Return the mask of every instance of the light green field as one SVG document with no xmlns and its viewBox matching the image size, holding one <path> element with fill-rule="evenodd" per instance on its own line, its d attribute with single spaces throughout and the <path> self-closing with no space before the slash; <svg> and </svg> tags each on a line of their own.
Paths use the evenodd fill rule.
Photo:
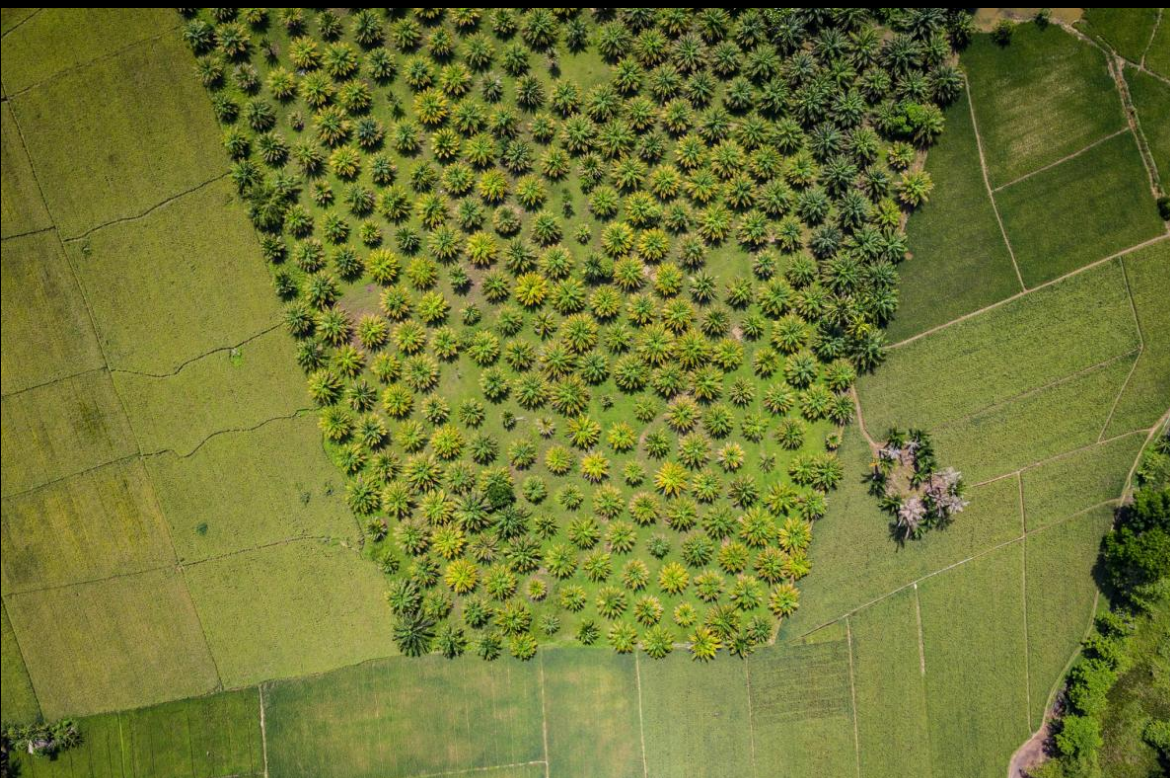
<svg viewBox="0 0 1170 778">
<path fill-rule="evenodd" d="M 137 573 L 174 563 L 174 557 L 167 528 L 142 462 L 136 459 L 121 460 L 3 501 L 2 536 L 5 551 L 2 562 L 4 593 L 60 586 Z"/>
<path fill-rule="evenodd" d="M 1145 67 L 1165 77 L 1170 79 L 1170 24 L 1160 23 L 1157 28 L 1147 50 L 1145 57 Z"/>
<path fill-rule="evenodd" d="M 1139 62 L 1147 51 L 1156 24 L 1160 15 L 1160 9 L 1155 8 L 1087 8 L 1082 19 L 1076 26 L 1089 35 L 1102 41 L 1122 57 L 1133 62 Z"/>
<path fill-rule="evenodd" d="M 63 238 L 73 238 L 113 220 L 137 217 L 166 199 L 204 183 L 222 169 L 222 153 L 213 119 L 200 85 L 190 76 L 193 61 L 178 36 L 172 34 L 125 49 L 119 56 L 99 58 L 10 99 L 40 181 L 48 207 Z M 12 40 L 26 40 L 29 47 L 43 45 L 45 35 L 56 35 L 56 27 L 31 30 L 28 23 L 3 41 L 6 61 Z M 107 36 L 102 43 L 107 54 L 112 40 Z"/>
<path fill-rule="evenodd" d="M 1 477 L 4 497 L 9 497 L 36 487 L 137 453 L 138 449 L 109 374 L 102 370 L 81 374 L 6 397 L 2 400 L 2 447 L 5 466 Z"/>
<path fill-rule="evenodd" d="M 1138 125 L 1149 147 L 1153 160 L 1163 184 L 1170 178 L 1170 123 L 1164 119 L 1170 115 L 1170 86 L 1147 73 L 1128 66 L 1124 73 L 1130 96 L 1136 112 Z"/>
<path fill-rule="evenodd" d="M 752 706 L 745 681 L 745 664 L 737 661 L 697 664 L 684 652 L 675 652 L 661 661 L 640 661 L 642 706 L 646 764 L 654 766 L 654 775 L 665 777 L 680 776 L 695 777 L 752 774 Z"/>
<path fill-rule="evenodd" d="M 128 712 L 87 718 L 82 722 L 83 740 L 81 745 L 62 754 L 56 759 L 26 759 L 21 761 L 22 774 L 28 778 L 153 778 L 160 776 L 174 778 L 220 778 L 264 775 L 263 748 L 259 715 L 259 692 L 254 688 L 186 700 Z"/>
<path fill-rule="evenodd" d="M 0 232 L 4 239 L 48 228 L 51 222 L 16 125 L 13 119 L 10 105 L 5 101 L 0 107 L 0 159 L 4 172 L 0 193 Z"/>
<path fill-rule="evenodd" d="M 901 340 L 1007 297 L 1021 289 L 980 169 L 979 151 L 972 124 L 969 102 L 965 91 L 958 101 L 946 111 L 946 132 L 928 154 L 926 168 L 936 184 L 929 201 L 908 221 L 907 234 L 913 258 L 900 266 L 899 313 L 887 331 L 892 342 Z"/>
<path fill-rule="evenodd" d="M 72 586 L 6 594 L 5 601 L 11 623 L 25 651 L 25 661 L 42 708 L 47 718 L 124 709 L 150 703 L 207 693 L 217 687 L 219 680 L 195 611 L 179 572 L 160 570 Z"/>
<path fill-rule="evenodd" d="M 1027 697 L 1026 638 L 1023 589 L 1023 545 L 1015 543 L 919 584 L 926 669 L 926 698 L 934 776 L 962 775 L 968 778 L 1001 778 L 1010 755 L 1030 734 Z"/>
<path fill-rule="evenodd" d="M 1080 450 L 1073 451 L 1041 464 L 1024 469 L 1021 474 L 1024 511 L 1028 530 L 1036 529 L 1107 501 L 1116 501 L 1122 493 L 1128 471 L 1141 449 L 1146 436 L 1142 431 L 1137 431 L 1121 437 L 1105 440 Z"/>
<path fill-rule="evenodd" d="M 1120 262 L 1114 261 L 1087 271 L 892 350 L 884 368 L 859 380 L 858 389 L 870 434 L 881 435 L 891 426 L 935 428 L 1067 377 L 1111 359 L 1138 351 L 1139 338 Z"/>
<path fill-rule="evenodd" d="M 900 778 L 907 775 L 931 776 L 931 753 L 925 693 L 925 667 L 920 645 L 917 589 L 908 588 L 850 617 L 853 645 L 861 774 L 867 778 Z"/>
<path fill-rule="evenodd" d="M 395 653 L 390 638 L 390 613 L 383 597 L 385 586 L 380 572 L 353 549 L 309 539 L 287 542 L 217 558 L 186 567 L 184 574 L 225 687 L 230 688 L 265 680 L 311 674 Z"/>
<path fill-rule="evenodd" d="M 1164 226 L 1158 216 L 1150 190 L 1148 176 L 1132 133 L 1122 133 L 1075 157 L 997 192 L 996 199 L 1026 285 L 1032 287 L 1164 233 Z"/>
<path fill-rule="evenodd" d="M 1078 649 L 1096 602 L 1097 588 L 1091 572 L 1098 555 L 1101 538 L 1113 523 L 1112 506 L 1098 506 L 1028 536 L 1025 542 L 1025 591 L 1027 612 L 1030 724 L 1033 729 L 1039 726 L 1051 692 L 1062 676 L 1069 659 Z"/>
<path fill-rule="evenodd" d="M 2 383 L 4 396 L 80 373 L 102 367 L 104 362 L 85 302 L 56 234 L 51 231 L 44 231 L 17 238 L 5 238 L 2 249 L 3 311 L 2 349 L 4 353 Z M 54 326 L 46 330 L 46 318 L 54 322 Z"/>
<path fill-rule="evenodd" d="M 292 416 L 311 405 L 295 363 L 295 346 L 282 331 L 273 330 L 232 351 L 217 351 L 188 364 L 173 376 L 159 377 L 115 371 L 114 380 L 145 453 L 172 451 L 181 456 L 189 456 L 214 435 L 251 430 L 270 420 Z"/>
<path fill-rule="evenodd" d="M 3 656 L 2 669 L 2 682 L 0 682 L 0 721 L 24 721 L 35 720 L 40 714 L 40 707 L 25 666 L 17 639 L 9 620 L 6 607 L 0 606 L 0 633 L 2 640 L 0 647 Z"/>
<path fill-rule="evenodd" d="M 645 658 L 616 654 L 607 649 L 557 648 L 542 652 L 539 660 L 544 686 L 545 713 L 547 722 L 549 774 L 604 778 L 638 778 L 644 774 L 638 689 L 640 668 Z"/>
<path fill-rule="evenodd" d="M 451 662 L 437 656 L 411 661 L 400 659 L 367 663 L 323 676 L 264 685 L 269 774 L 275 776 L 312 775 L 321 778 L 338 777 L 440 775 L 544 760 L 539 664 L 504 659 L 491 664 L 472 657 Z"/>
<path fill-rule="evenodd" d="M 67 244 L 71 259 L 93 310 L 95 322 L 112 369 L 160 375 L 182 374 L 191 369 L 191 361 L 220 349 L 231 349 L 277 324 L 279 309 L 260 259 L 256 239 L 228 181 L 216 182 L 152 210 L 145 218 L 111 224 L 83 239 Z M 295 371 L 289 344 L 287 370 Z"/>
<path fill-rule="evenodd" d="M 1126 256 L 1123 261 L 1143 340 L 1143 348 L 1134 371 L 1117 400 L 1104 436 L 1111 437 L 1132 429 L 1152 426 L 1166 411 L 1170 388 L 1170 306 L 1165 305 L 1167 291 L 1170 287 L 1170 238 Z"/>
<path fill-rule="evenodd" d="M 295 537 L 333 537 L 354 539 L 357 529 L 353 516 L 342 500 L 339 473 L 322 450 L 320 431 L 313 416 L 302 416 L 272 422 L 245 433 L 216 435 L 187 458 L 168 452 L 145 460 L 180 561 L 188 562 L 239 551 Z M 267 456 L 267 452 L 284 451 L 280 457 Z"/>
<path fill-rule="evenodd" d="M 977 35 L 961 58 L 969 79 L 976 117 L 992 186 L 996 188 L 1053 163 L 1126 126 L 1119 95 L 1108 72 L 1104 54 L 1089 44 L 1082 43 L 1055 26 L 1043 31 L 1031 24 L 1016 27 L 1010 46 L 1000 47 L 987 35 Z"/>
</svg>

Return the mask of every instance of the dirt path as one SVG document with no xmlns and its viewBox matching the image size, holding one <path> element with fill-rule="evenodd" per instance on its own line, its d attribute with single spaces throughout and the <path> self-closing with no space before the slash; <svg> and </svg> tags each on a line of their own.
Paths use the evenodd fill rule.
<svg viewBox="0 0 1170 778">
<path fill-rule="evenodd" d="M 1042 764 L 1046 757 L 1045 745 L 1051 730 L 1050 722 L 1047 718 L 1038 731 L 1014 753 L 1009 764 L 1008 773 L 1008 778 L 1027 778 L 1029 770 Z"/>
</svg>

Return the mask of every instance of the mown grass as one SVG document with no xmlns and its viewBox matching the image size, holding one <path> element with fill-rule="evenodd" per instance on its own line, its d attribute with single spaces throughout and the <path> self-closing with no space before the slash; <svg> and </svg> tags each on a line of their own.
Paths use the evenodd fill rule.
<svg viewBox="0 0 1170 778">
<path fill-rule="evenodd" d="M 891 426 L 934 428 L 1139 348 L 1139 340 L 1120 263 L 1112 262 L 1087 271 L 891 351 L 886 364 L 873 374 L 863 376 L 857 385 L 870 433 L 880 435 Z"/>
<path fill-rule="evenodd" d="M 526 763 L 544 759 L 539 665 L 505 659 L 489 664 L 472 657 L 451 661 L 436 656 L 414 660 L 394 659 L 368 663 L 319 677 L 271 684 L 264 686 L 269 774 L 351 778 L 428 775 Z"/>
<path fill-rule="evenodd" d="M 1091 572 L 1096 559 L 1101 538 L 1111 525 L 1114 513 L 1112 506 L 1101 506 L 1029 535 L 1026 540 L 1025 562 L 1030 712 L 1030 726 L 1034 729 L 1040 725 L 1051 691 L 1062 676 L 1069 658 L 1076 652 L 1085 634 L 1096 598 L 1097 588 Z"/>
<path fill-rule="evenodd" d="M 49 209 L 64 238 L 72 238 L 113 219 L 135 217 L 164 200 L 205 182 L 221 168 L 223 156 L 213 118 L 199 86 L 191 76 L 193 61 L 177 34 L 128 48 L 118 56 L 99 58 L 21 94 L 11 96 L 9 101 L 20 125 Z M 7 62 L 11 40 L 27 38 L 29 47 L 45 46 L 46 36 L 56 36 L 56 28 L 26 31 L 27 24 L 4 40 L 4 55 Z M 112 54 L 113 39 L 105 36 L 101 54 Z M 75 23 L 83 29 L 87 15 L 78 15 Z"/>
<path fill-rule="evenodd" d="M 108 373 L 103 370 L 86 373 L 5 397 L 2 402 L 2 447 L 5 466 L 0 477 L 5 497 L 137 453 L 137 448 Z"/>
<path fill-rule="evenodd" d="M 63 753 L 55 759 L 17 757 L 21 775 L 30 778 L 152 778 L 158 776 L 177 778 L 212 778 L 220 776 L 259 776 L 264 774 L 263 751 L 260 728 L 258 691 L 254 688 L 175 702 L 149 708 L 85 718 L 80 723 L 83 734 L 82 745 Z"/>
<path fill-rule="evenodd" d="M 259 247 L 242 206 L 232 200 L 232 187 L 227 181 L 214 183 L 159 207 L 144 218 L 109 225 L 82 240 L 70 243 L 68 251 L 90 305 L 111 368 L 154 374 L 170 374 L 190 360 L 212 350 L 234 346 L 279 323 L 279 308 L 261 261 Z M 287 367 L 290 378 L 297 373 L 289 345 Z"/>
<path fill-rule="evenodd" d="M 1110 406 L 1125 381 L 1135 360 L 1132 356 L 1115 360 L 1007 403 L 995 406 L 954 422 L 935 428 L 934 441 L 941 461 L 950 462 L 962 469 L 967 478 L 975 482 L 1006 474 L 1031 464 L 1095 442 L 1104 426 Z"/>
<path fill-rule="evenodd" d="M 0 107 L 0 161 L 4 170 L 3 185 L 0 191 L 0 234 L 5 239 L 51 226 L 51 219 L 45 207 L 29 160 L 24 148 L 9 104 L 5 101 Z"/>
<path fill-rule="evenodd" d="M 1128 472 L 1141 448 L 1145 435 L 1139 431 L 1125 436 L 1108 440 L 1027 469 L 1022 472 L 1024 513 L 1028 530 L 1034 530 L 1109 500 L 1116 500 L 1120 498 Z"/>
<path fill-rule="evenodd" d="M 752 773 L 752 730 L 744 662 L 718 661 L 705 665 L 697 663 L 684 653 L 676 652 L 661 661 L 640 661 L 641 693 L 647 764 L 654 766 L 654 775 L 664 778 L 679 776 L 698 778 L 707 776 L 748 775 Z"/>
<path fill-rule="evenodd" d="M 1155 7 L 1145 8 L 1101 8 L 1087 8 L 1082 19 L 1076 26 L 1089 35 L 1102 41 L 1124 58 L 1137 63 L 1146 51 L 1159 16 L 1159 9 Z"/>
<path fill-rule="evenodd" d="M 1117 400 L 1117 404 L 1105 433 L 1106 438 L 1134 429 L 1150 427 L 1165 413 L 1170 395 L 1170 306 L 1166 306 L 1166 296 L 1170 286 L 1170 240 L 1163 240 L 1123 258 L 1123 264 L 1131 291 L 1144 346 L 1134 371 Z"/>
<path fill-rule="evenodd" d="M 1055 27 L 1042 30 L 1031 24 L 1017 26 L 1008 47 L 997 46 L 988 35 L 978 35 L 961 57 L 969 78 L 976 116 L 992 187 L 997 187 L 1054 162 L 1125 126 L 1120 98 L 1108 72 L 1104 53 Z"/>
<path fill-rule="evenodd" d="M 2 565 L 4 593 L 84 582 L 153 569 L 175 562 L 168 531 L 143 464 L 135 458 L 115 462 L 3 501 L 2 532 L 4 551 Z"/>
<path fill-rule="evenodd" d="M 7 594 L 5 600 L 9 617 L 22 645 L 28 647 L 23 657 L 46 718 L 111 711 L 206 693 L 217 687 L 219 680 L 193 605 L 179 573 L 169 570 L 159 570 L 72 586 Z"/>
<path fill-rule="evenodd" d="M 103 366 L 102 354 L 83 299 L 59 241 L 54 233 L 46 231 L 4 240 L 2 271 L 3 319 L 2 342 L 3 366 L 1 383 L 5 395 Z M 44 327 L 46 320 L 54 322 L 51 328 Z"/>
<path fill-rule="evenodd" d="M 928 727 L 923 666 L 920 652 L 916 589 L 906 589 L 862 611 L 850 619 L 852 632 L 861 772 L 868 778 L 901 778 L 908 775 L 929 776 L 931 771 L 931 749 L 927 737 Z"/>
<path fill-rule="evenodd" d="M 827 516 L 818 523 L 810 550 L 812 558 L 826 562 L 803 582 L 801 608 L 782 625 L 781 639 L 789 639 L 809 631 L 921 577 L 1019 536 L 1022 525 L 1018 505 L 1018 489 L 1014 481 L 1000 481 L 970 489 L 971 504 L 950 527 L 900 548 L 891 539 L 889 527 L 890 517 L 879 509 L 876 498 L 870 495 L 861 477 L 873 457 L 857 429 L 853 425 L 846 430 L 840 453 L 846 472 L 853 474 L 831 497 Z"/>
<path fill-rule="evenodd" d="M 604 778 L 637 778 L 644 775 L 638 690 L 638 660 L 631 656 L 616 654 L 607 649 L 556 648 L 543 651 L 539 658 L 544 680 L 545 714 L 547 718 L 549 770 L 551 774 Z"/>
<path fill-rule="evenodd" d="M 322 450 L 319 429 L 314 418 L 308 415 L 275 421 L 245 433 L 215 436 L 188 458 L 170 452 L 147 458 L 147 465 L 180 562 L 187 562 L 239 551 L 294 537 L 323 536 L 354 539 L 357 527 L 342 499 L 339 473 Z"/>
<path fill-rule="evenodd" d="M 185 576 L 225 686 L 229 688 L 270 679 L 312 674 L 395 653 L 390 638 L 390 612 L 383 598 L 385 586 L 379 571 L 354 551 L 337 544 L 305 539 L 233 554 L 186 567 Z"/>
<path fill-rule="evenodd" d="M 1023 544 L 1017 542 L 924 582 L 919 587 L 926 662 L 927 714 L 934 776 L 960 775 L 969 778 L 1001 778 L 1009 756 L 1028 736 L 1027 678 L 1023 589 Z"/>
<path fill-rule="evenodd" d="M 115 372 L 114 380 L 144 452 L 173 451 L 183 456 L 189 455 L 214 433 L 248 430 L 271 419 L 290 416 L 311 405 L 295 364 L 295 346 L 283 332 L 274 330 L 233 351 L 217 351 L 187 365 L 176 375 L 163 377 Z"/>
<path fill-rule="evenodd" d="M 1139 127 L 1149 147 L 1154 162 L 1164 186 L 1170 182 L 1170 123 L 1167 119 L 1170 115 L 1170 86 L 1147 73 L 1128 66 L 1123 72 L 1135 110 Z M 1170 47 L 1170 39 L 1163 44 Z"/>
<path fill-rule="evenodd" d="M 926 166 L 936 185 L 929 201 L 908 218 L 907 235 L 913 258 L 901 266 L 899 314 L 887 330 L 891 341 L 898 341 L 995 302 L 1021 290 L 980 169 L 979 153 L 966 92 L 946 112 L 946 132 L 928 154 Z"/>
<path fill-rule="evenodd" d="M 1001 190 L 995 196 L 1026 285 L 1035 286 L 1163 233 L 1164 227 L 1155 207 L 1147 173 L 1133 135 L 1127 132 L 1116 136 L 1076 157 Z"/>
<path fill-rule="evenodd" d="M 845 623 L 838 622 L 796 643 L 763 648 L 747 662 L 751 710 L 755 775 L 794 778 L 815 775 L 847 775 L 856 772 L 857 755 L 854 734 L 853 708 L 850 687 L 849 645 Z"/>
<path fill-rule="evenodd" d="M 8 617 L 7 608 L 0 604 L 0 648 L 3 658 L 0 682 L 0 721 L 34 721 L 40 714 L 40 707 L 25 666 L 17 639 Z"/>
</svg>

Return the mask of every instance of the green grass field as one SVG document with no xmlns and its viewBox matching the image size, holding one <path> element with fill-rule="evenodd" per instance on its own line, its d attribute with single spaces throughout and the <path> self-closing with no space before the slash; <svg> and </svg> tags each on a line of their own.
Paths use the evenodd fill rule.
<svg viewBox="0 0 1170 778">
<path fill-rule="evenodd" d="M 930 200 L 909 222 L 906 230 L 914 258 L 900 266 L 900 311 L 888 330 L 892 342 L 903 339 L 1005 298 L 1021 289 L 980 170 L 979 151 L 971 120 L 970 105 L 965 93 L 946 113 L 947 128 L 939 143 L 930 150 L 926 167 L 936 184 Z"/>
<path fill-rule="evenodd" d="M 51 225 L 51 220 L 45 207 L 30 163 L 12 116 L 11 107 L 6 100 L 0 107 L 0 160 L 3 166 L 4 174 L 0 192 L 0 233 L 5 239 L 45 229 Z M 6 383 L 5 392 L 9 391 Z"/>
<path fill-rule="evenodd" d="M 1145 55 L 1145 64 L 1147 68 L 1166 78 L 1170 78 L 1170 24 L 1158 24 Z"/>
<path fill-rule="evenodd" d="M 1102 503 L 1117 500 L 1123 491 L 1128 470 L 1139 454 L 1145 437 L 1144 433 L 1138 431 L 1102 441 L 1023 470 L 1021 474 L 1024 511 L 1028 530 L 1036 529 Z"/>
<path fill-rule="evenodd" d="M 1170 128 L 1164 118 L 1170 114 L 1170 85 L 1147 73 L 1128 66 L 1124 72 L 1127 85 L 1137 116 L 1137 122 L 1148 145 L 1160 178 L 1164 185 L 1170 178 Z"/>
<path fill-rule="evenodd" d="M 1091 45 L 1080 43 L 1056 26 L 1042 31 L 1030 24 L 1017 27 L 1010 46 L 1000 48 L 988 35 L 977 36 L 961 57 L 967 73 L 992 187 L 998 187 L 1055 162 L 1126 126 L 1120 99 L 1107 70 L 1105 56 Z"/>
<path fill-rule="evenodd" d="M 1102 41 L 1122 57 L 1133 62 L 1139 62 L 1151 47 L 1151 38 L 1161 13 L 1159 8 L 1088 8 L 1077 27 L 1089 35 Z"/>
<path fill-rule="evenodd" d="M 27 672 L 16 636 L 8 617 L 7 608 L 0 605 L 0 632 L 2 636 L 0 647 L 3 658 L 0 691 L 0 719 L 7 721 L 22 721 L 33 720 L 41 714 L 40 707 Z"/>
</svg>

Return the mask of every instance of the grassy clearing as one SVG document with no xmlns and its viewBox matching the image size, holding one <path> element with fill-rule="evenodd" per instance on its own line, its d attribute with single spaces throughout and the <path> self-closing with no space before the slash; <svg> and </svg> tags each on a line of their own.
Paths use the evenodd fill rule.
<svg viewBox="0 0 1170 778">
<path fill-rule="evenodd" d="M 934 428 L 1139 348 L 1139 340 L 1120 263 L 1112 261 L 891 351 L 885 366 L 860 380 L 858 388 L 870 432 L 878 436 L 891 426 Z"/>
<path fill-rule="evenodd" d="M 1029 286 L 1035 286 L 1163 233 L 1164 227 L 1154 206 L 1147 173 L 1132 133 L 1123 133 L 1108 140 L 1081 155 L 1011 186 L 995 195 L 1025 283 Z"/>
<path fill-rule="evenodd" d="M 1028 722 L 1024 603 L 1022 585 L 1023 545 L 1016 542 L 919 585 L 926 663 L 927 710 L 934 775 L 960 775 L 966 778 L 1001 778 L 1007 758 L 1030 733 Z"/>
<path fill-rule="evenodd" d="M 1125 257 L 1123 261 L 1144 341 L 1144 348 L 1133 373 L 1120 396 L 1105 434 L 1107 438 L 1133 429 L 1150 427 L 1165 413 L 1170 395 L 1170 306 L 1165 305 L 1167 292 L 1170 288 L 1170 240 L 1165 240 Z"/>
<path fill-rule="evenodd" d="M 144 467 L 138 458 L 116 462 L 3 501 L 2 532 L 4 552 L 2 564 L 4 593 L 89 581 L 153 569 L 175 562 L 168 531 Z"/>
<path fill-rule="evenodd" d="M 118 55 L 96 61 L 10 99 L 38 174 L 48 206 L 64 238 L 74 237 L 111 220 L 136 216 L 166 199 L 204 182 L 223 165 L 216 125 L 199 86 L 191 76 L 193 61 L 177 35 L 170 35 L 135 46 Z M 56 50 L 46 39 L 58 34 L 51 25 L 21 38 L 33 50 Z M 8 56 L 10 36 L 5 39 L 5 60 Z M 177 232 L 167 238 L 179 240 Z"/>
<path fill-rule="evenodd" d="M 539 662 L 543 665 L 545 711 L 547 718 L 549 770 L 551 774 L 606 778 L 637 778 L 643 775 L 643 760 L 636 660 L 630 655 L 618 655 L 603 649 L 549 649 L 540 655 Z"/>
<path fill-rule="evenodd" d="M 798 643 L 764 648 L 747 662 L 750 688 L 755 775 L 794 778 L 815 775 L 848 775 L 856 771 L 853 710 L 850 686 L 849 647 L 844 623 L 836 623 Z"/>
<path fill-rule="evenodd" d="M 218 351 L 189 364 L 177 374 L 162 378 L 131 373 L 114 373 L 114 380 L 126 404 L 127 412 L 145 452 L 173 451 L 186 457 L 211 436 L 219 432 L 249 430 L 268 420 L 291 415 L 310 405 L 295 365 L 295 346 L 283 332 L 274 330 L 233 351 Z"/>
<path fill-rule="evenodd" d="M 206 693 L 217 686 L 218 678 L 195 612 L 182 577 L 176 572 L 159 570 L 76 585 L 6 595 L 7 612 L 22 645 L 36 648 L 25 652 L 26 664 L 46 717 L 95 713 Z"/>
<path fill-rule="evenodd" d="M 1069 658 L 1077 651 L 1093 609 L 1097 588 L 1091 572 L 1096 559 L 1101 538 L 1112 524 L 1113 507 L 1103 506 L 1031 535 L 1026 540 L 1026 584 L 1029 678 L 1031 727 L 1038 728 L 1051 691 L 1062 675 Z"/>
<path fill-rule="evenodd" d="M 1042 31 L 1034 25 L 1020 25 L 1015 31 L 1010 46 L 1000 47 L 987 35 L 978 35 L 961 57 L 969 76 L 976 115 L 992 186 L 1000 186 L 1058 160 L 1126 126 L 1119 96 L 1108 72 L 1104 54 L 1054 26 Z"/>
<path fill-rule="evenodd" d="M 472 658 L 450 661 L 437 656 L 410 661 L 403 659 L 372 662 L 319 677 L 266 685 L 264 691 L 270 775 L 278 776 L 307 775 L 350 778 L 428 775 L 531 762 L 543 759 L 539 665 L 503 659 L 491 664 Z"/>
<path fill-rule="evenodd" d="M 2 270 L 3 318 L 2 342 L 3 366 L 1 383 L 5 395 L 103 366 L 103 358 L 82 295 L 56 235 L 50 230 L 4 241 Z M 46 320 L 53 322 L 52 327 L 45 327 Z"/>
<path fill-rule="evenodd" d="M 914 259 L 901 266 L 899 314 L 887 330 L 891 341 L 898 341 L 1019 292 L 1019 283 L 980 170 L 979 154 L 966 92 L 946 112 L 947 129 L 937 145 L 930 150 L 926 168 L 936 183 L 930 201 L 912 215 L 907 223 L 907 235 Z"/>
<path fill-rule="evenodd" d="M 2 640 L 0 647 L 3 657 L 0 690 L 0 721 L 26 721 L 33 720 L 40 715 L 40 707 L 23 660 L 16 636 L 8 617 L 7 608 L 0 605 L 0 633 Z"/>
<path fill-rule="evenodd" d="M 314 418 L 305 416 L 273 422 L 241 435 L 216 436 L 188 458 L 165 452 L 146 461 L 180 560 L 186 562 L 234 552 L 294 537 L 325 536 L 352 538 L 356 529 L 353 516 L 340 497 L 340 476 L 321 448 L 320 432 Z"/>
<path fill-rule="evenodd" d="M 1142 447 L 1145 435 L 1138 432 L 1056 458 L 1022 472 L 1024 509 L 1028 531 L 1036 529 L 1106 501 L 1118 499 L 1124 487 L 1129 470 Z"/>
<path fill-rule="evenodd" d="M 174 16 L 165 9 L 121 9 L 93 8 L 79 13 L 77 9 L 63 8 L 50 8 L 42 10 L 13 33 L 4 37 L 2 52 L 6 65 L 4 75 L 6 89 L 15 94 L 137 42 L 164 34 L 177 26 Z"/>
<path fill-rule="evenodd" d="M 1155 165 L 1164 184 L 1170 183 L 1170 123 L 1167 119 L 1170 115 L 1170 86 L 1144 72 L 1128 66 L 1124 72 L 1131 99 L 1137 114 L 1137 120 L 1142 133 L 1149 147 Z M 1165 44 L 1170 47 L 1170 40 Z"/>
<path fill-rule="evenodd" d="M 6 497 L 73 474 L 137 453 L 137 447 L 108 373 L 102 370 L 82 374 L 6 397 L 2 400 L 2 445 L 5 467 L 0 477 Z"/>
<path fill-rule="evenodd" d="M 278 306 L 259 256 L 259 249 L 242 207 L 233 200 L 229 182 L 217 182 L 172 201 L 141 219 L 112 224 L 79 241 L 68 244 L 71 259 L 94 313 L 95 322 L 112 369 L 167 375 L 202 354 L 239 344 L 278 323 Z M 290 344 L 287 361 L 290 374 L 295 372 Z"/>
<path fill-rule="evenodd" d="M 1149 8 L 1087 8 L 1081 21 L 1076 25 L 1085 33 L 1104 42 L 1118 54 L 1131 61 L 1139 62 L 1146 50 L 1159 15 L 1159 9 L 1155 7 Z"/>
<path fill-rule="evenodd" d="M 5 238 L 49 227 L 52 223 L 41 196 L 27 153 L 24 148 L 9 104 L 5 101 L 0 107 L 0 158 L 4 171 L 3 182 L 0 188 L 0 235 Z"/>
<path fill-rule="evenodd" d="M 752 733 L 744 663 L 735 661 L 719 661 L 706 665 L 696 663 L 685 653 L 676 652 L 662 661 L 641 661 L 641 687 L 647 764 L 654 766 L 654 777 L 750 775 L 752 771 Z"/>
<path fill-rule="evenodd" d="M 828 515 L 819 522 L 809 551 L 816 569 L 802 584 L 801 608 L 782 627 L 782 638 L 799 635 L 840 616 L 899 587 L 1020 535 L 1021 522 L 1018 505 L 1018 489 L 1014 481 L 1000 481 L 971 489 L 971 505 L 952 526 L 899 549 L 890 538 L 888 514 L 883 513 L 860 479 L 871 459 L 869 448 L 853 425 L 846 432 L 840 454 L 847 473 L 853 473 L 830 499 Z"/>
<path fill-rule="evenodd" d="M 975 482 L 998 476 L 1096 441 L 1107 416 L 1108 410 L 1130 371 L 1134 358 L 1127 357 L 1010 402 L 990 408 L 956 422 L 936 429 L 934 438 L 940 460 L 953 463 L 962 470 L 969 480 Z"/>
<path fill-rule="evenodd" d="M 314 673 L 394 653 L 390 638 L 390 614 L 383 598 L 384 584 L 378 571 L 351 549 L 308 539 L 248 551 L 186 567 L 185 575 L 223 681 L 228 688 L 261 681 Z"/>
<path fill-rule="evenodd" d="M 861 771 L 866 778 L 901 778 L 908 775 L 931 776 L 931 748 L 927 738 L 928 726 L 923 667 L 920 654 L 916 590 L 907 589 L 862 611 L 850 619 L 852 629 Z"/>
<path fill-rule="evenodd" d="M 176 778 L 219 778 L 263 775 L 263 757 L 259 719 L 259 693 L 253 688 L 180 701 L 128 712 L 91 717 L 82 720 L 83 743 L 54 760 L 22 758 L 20 762 L 21 774 L 27 778 L 151 778 L 157 776 Z"/>
<path fill-rule="evenodd" d="M 1157 28 L 1145 56 L 1145 65 L 1148 69 L 1170 79 L 1170 26 L 1165 18 Z"/>
</svg>

